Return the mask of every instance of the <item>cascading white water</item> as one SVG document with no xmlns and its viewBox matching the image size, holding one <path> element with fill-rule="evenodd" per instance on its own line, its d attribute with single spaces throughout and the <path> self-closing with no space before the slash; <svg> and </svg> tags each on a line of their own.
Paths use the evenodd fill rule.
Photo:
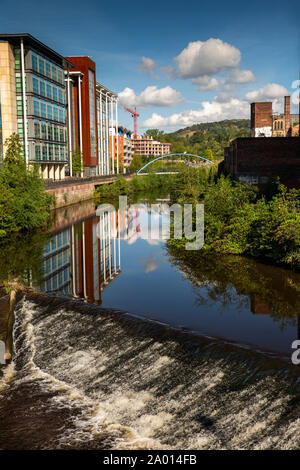
<svg viewBox="0 0 300 470">
<path fill-rule="evenodd" d="M 277 368 L 263 355 L 239 350 L 223 343 L 191 337 L 154 323 L 136 319 L 125 314 L 110 312 L 76 303 L 49 305 L 22 299 L 17 308 L 14 334 L 15 354 L 13 365 L 8 366 L 0 390 L 0 417 L 4 418 L 1 426 L 7 428 L 0 448 L 102 448 L 241 449 L 296 449 L 300 443 L 299 382 L 287 373 L 282 362 Z M 25 424 L 38 427 L 40 433 L 33 433 L 23 446 L 21 441 L 9 436 L 10 418 L 4 411 L 8 397 L 13 397 L 19 405 L 16 418 L 21 426 L 25 415 Z M 32 394 L 32 399 L 26 408 L 20 397 L 23 389 Z"/>
</svg>

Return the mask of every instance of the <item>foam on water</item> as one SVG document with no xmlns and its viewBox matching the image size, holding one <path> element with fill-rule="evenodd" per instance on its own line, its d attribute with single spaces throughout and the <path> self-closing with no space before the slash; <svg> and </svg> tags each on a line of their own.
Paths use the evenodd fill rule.
<svg viewBox="0 0 300 470">
<path fill-rule="evenodd" d="M 22 300 L 17 307 L 14 335 L 16 354 L 4 377 L 10 377 L 0 391 L 2 395 L 22 388 L 25 383 L 39 389 L 41 397 L 38 403 L 31 403 L 32 408 L 42 404 L 46 413 L 57 410 L 68 417 L 57 433 L 45 442 L 32 444 L 32 448 L 82 448 L 155 449 L 159 448 L 196 449 L 233 449 L 300 448 L 299 388 L 291 377 L 282 378 L 283 370 L 275 370 L 272 364 L 260 356 L 211 341 L 185 337 L 183 333 L 173 333 L 170 329 L 121 314 L 62 302 L 55 305 L 37 304 L 32 301 Z"/>
</svg>

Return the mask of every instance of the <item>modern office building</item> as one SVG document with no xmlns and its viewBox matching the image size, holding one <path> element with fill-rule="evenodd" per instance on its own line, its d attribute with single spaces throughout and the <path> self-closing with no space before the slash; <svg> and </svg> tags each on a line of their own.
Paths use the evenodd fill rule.
<svg viewBox="0 0 300 470">
<path fill-rule="evenodd" d="M 23 143 L 24 158 L 28 164 L 38 165 L 44 178 L 63 179 L 67 160 L 67 128 L 65 70 L 69 71 L 72 65 L 69 61 L 29 34 L 0 34 L 0 71 L 1 129 L 3 145 L 3 154 L 5 154 L 5 141 L 12 133 L 17 132 Z"/>
<path fill-rule="evenodd" d="M 135 153 L 139 155 L 149 157 L 151 156 L 156 157 L 166 155 L 170 153 L 170 143 L 163 143 L 156 141 L 151 137 L 149 137 L 145 136 L 138 136 L 137 139 L 133 139 L 134 149 Z"/>
<path fill-rule="evenodd" d="M 96 82 L 96 64 L 88 57 L 73 57 L 65 58 L 27 33 L 25 34 L 0 34 L 0 159 L 5 156 L 5 140 L 14 133 L 18 133 L 23 143 L 24 158 L 28 165 L 38 165 L 43 177 L 53 179 L 64 179 L 66 169 L 68 175 L 73 176 L 72 162 L 74 152 L 78 146 L 81 152 L 84 166 L 81 176 L 102 175 L 116 173 L 118 165 L 114 166 L 114 161 L 118 161 L 118 149 L 110 156 L 109 135 L 109 128 L 118 123 L 117 102 L 117 95 Z"/>
<path fill-rule="evenodd" d="M 110 150 L 115 156 L 115 162 L 116 160 L 116 156 L 119 155 L 119 164 L 123 169 L 124 174 L 131 164 L 134 152 L 134 144 L 131 138 L 131 132 L 122 126 L 118 126 L 118 133 L 116 133 L 116 128 L 114 127 L 110 128 Z"/>
<path fill-rule="evenodd" d="M 117 95 L 96 81 L 96 64 L 89 57 L 83 56 L 73 56 L 66 58 L 75 66 L 69 72 L 67 80 L 69 84 L 68 93 L 68 101 L 70 101 L 70 117 L 68 123 L 69 147 L 69 159 L 72 161 L 74 151 L 76 147 L 80 149 L 82 155 L 84 166 L 83 176 L 105 175 L 117 171 L 112 162 L 117 158 L 117 151 L 113 156 L 110 154 L 109 139 L 109 127 L 117 121 Z"/>
<path fill-rule="evenodd" d="M 120 164 L 119 147 L 118 142 L 116 142 L 116 146 L 111 148 L 110 145 L 109 135 L 110 135 L 109 129 L 113 126 L 118 126 L 118 96 L 110 90 L 99 83 L 96 83 L 96 97 L 97 119 L 98 147 L 98 174 L 103 175 L 114 173 L 119 173 L 119 162 Z"/>
</svg>

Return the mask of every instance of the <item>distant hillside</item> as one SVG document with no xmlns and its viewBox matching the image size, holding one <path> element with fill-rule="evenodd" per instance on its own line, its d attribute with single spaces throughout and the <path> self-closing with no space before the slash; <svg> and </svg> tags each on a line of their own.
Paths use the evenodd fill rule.
<svg viewBox="0 0 300 470">
<path fill-rule="evenodd" d="M 232 140 L 238 137 L 250 137 L 250 121 L 246 119 L 234 119 L 232 120 L 225 120 L 217 122 L 203 123 L 197 124 L 168 134 L 164 134 L 164 141 L 171 142 L 171 151 L 177 153 L 186 152 L 205 156 L 210 159 L 219 159 L 223 158 L 224 152 L 224 147 L 228 146 Z"/>
<path fill-rule="evenodd" d="M 171 133 L 167 133 L 158 129 L 148 129 L 145 134 L 157 141 L 171 143 L 171 153 L 181 153 L 185 152 L 204 156 L 209 159 L 214 159 L 219 160 L 223 158 L 224 152 L 224 147 L 228 146 L 232 140 L 238 137 L 250 137 L 250 121 L 246 119 L 234 119 L 230 120 L 225 120 L 217 122 L 203 123 L 197 124 Z"/>
<path fill-rule="evenodd" d="M 215 132 L 214 131 L 218 132 L 222 129 L 223 130 L 231 130 L 237 132 L 242 129 L 250 130 L 250 120 L 246 119 L 233 119 L 231 120 L 226 120 L 215 122 L 201 123 L 190 126 L 171 133 L 171 135 L 177 134 L 183 137 L 192 135 L 196 132 L 201 131 Z"/>
</svg>

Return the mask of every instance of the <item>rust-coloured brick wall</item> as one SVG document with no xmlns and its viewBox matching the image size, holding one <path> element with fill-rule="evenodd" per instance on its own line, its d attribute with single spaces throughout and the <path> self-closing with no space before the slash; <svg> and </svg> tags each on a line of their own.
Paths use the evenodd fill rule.
<svg viewBox="0 0 300 470">
<path fill-rule="evenodd" d="M 83 147 L 84 166 L 96 166 L 98 161 L 97 156 L 97 122 L 96 99 L 96 64 L 88 57 L 82 56 L 76 57 L 67 57 L 67 59 L 75 65 L 74 71 L 81 71 L 84 75 L 82 82 L 82 125 Z M 96 150 L 95 155 L 91 155 L 90 134 L 90 124 L 89 101 L 89 81 L 88 72 L 90 68 L 94 73 L 94 104 L 95 114 L 94 118 L 95 122 L 96 142 Z M 75 94 L 75 118 L 78 122 L 77 102 L 78 104 L 78 91 L 76 85 Z M 76 121 L 76 142 L 79 142 L 78 133 L 79 125 Z"/>
<path fill-rule="evenodd" d="M 272 128 L 272 102 L 254 102 L 256 103 L 251 103 L 251 129 L 258 128 L 262 128 L 267 126 L 271 126 Z"/>
</svg>

